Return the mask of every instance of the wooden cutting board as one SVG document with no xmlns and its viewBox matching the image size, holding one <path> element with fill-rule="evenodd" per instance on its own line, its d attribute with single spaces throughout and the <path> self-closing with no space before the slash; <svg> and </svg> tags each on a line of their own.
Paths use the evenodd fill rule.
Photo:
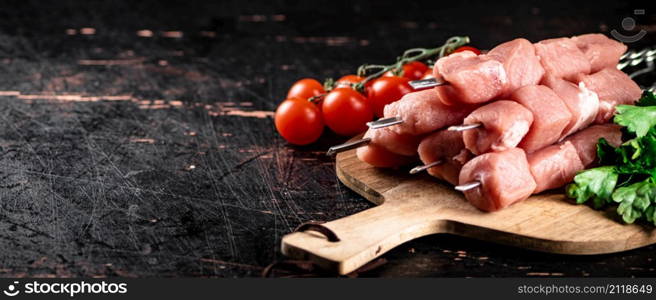
<svg viewBox="0 0 656 300">
<path fill-rule="evenodd" d="M 577 205 L 560 193 L 539 194 L 498 212 L 488 213 L 477 210 L 465 200 L 461 193 L 425 174 L 421 176 L 406 175 L 408 170 L 389 170 L 373 168 L 357 159 L 354 149 L 336 155 L 336 173 L 342 183 L 378 206 L 353 215 L 322 224 L 337 235 L 339 242 L 331 242 L 324 235 L 312 230 L 291 233 L 283 237 L 281 246 L 284 254 L 295 259 L 309 259 L 324 268 L 347 274 L 402 243 L 428 234 L 447 233 L 550 253 L 587 255 L 618 252 L 645 246 L 656 242 L 656 230 L 646 225 L 623 225 L 613 211 L 598 211 L 584 205 Z"/>
</svg>

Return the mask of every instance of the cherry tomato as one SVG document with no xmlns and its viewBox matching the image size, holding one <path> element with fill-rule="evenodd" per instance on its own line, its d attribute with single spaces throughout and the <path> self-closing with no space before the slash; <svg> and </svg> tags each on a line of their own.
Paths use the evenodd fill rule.
<svg viewBox="0 0 656 300">
<path fill-rule="evenodd" d="M 402 66 L 403 72 L 402 77 L 408 78 L 410 80 L 415 80 L 420 79 L 429 68 L 426 64 L 417 61 L 413 61 L 406 64 Z M 391 77 L 396 76 L 390 71 L 388 71 L 383 74 L 383 77 Z"/>
<path fill-rule="evenodd" d="M 366 98 L 358 92 L 350 88 L 341 87 L 333 90 L 326 95 L 323 101 L 322 107 L 323 117 L 327 126 L 336 133 L 345 136 L 352 136 L 365 131 L 367 127 L 366 123 L 373 119 L 373 114 L 370 106 Z"/>
<path fill-rule="evenodd" d="M 282 102 L 278 107 L 275 113 L 275 126 L 280 135 L 291 144 L 302 145 L 310 144 L 318 139 L 322 134 L 324 127 L 322 116 L 317 106 L 306 99 L 296 98 L 289 98 Z"/>
<path fill-rule="evenodd" d="M 455 53 L 465 51 L 471 51 L 475 53 L 476 55 L 480 55 L 481 53 L 482 52 L 478 49 L 474 47 L 470 46 L 461 46 L 453 51 L 452 53 Z"/>
<path fill-rule="evenodd" d="M 404 95 L 413 91 L 412 87 L 409 84 L 409 78 L 394 76 L 392 77 L 381 77 L 373 81 L 373 83 L 367 90 L 368 99 L 371 104 L 375 116 L 379 117 L 383 117 L 384 106 L 398 100 Z"/>
<path fill-rule="evenodd" d="M 427 79 L 435 78 L 433 74 L 433 69 L 429 68 L 430 69 L 427 69 L 423 76 L 421 78 L 422 80 Z"/>
<path fill-rule="evenodd" d="M 294 83 L 289 90 L 287 95 L 287 99 L 293 98 L 308 99 L 314 96 L 317 96 L 325 93 L 323 86 L 320 82 L 314 79 L 310 78 L 304 78 Z"/>
<path fill-rule="evenodd" d="M 403 67 L 403 77 L 407 78 L 410 80 L 416 80 L 421 78 L 428 69 L 429 69 L 427 65 L 421 62 L 415 61 L 407 63 Z"/>
<path fill-rule="evenodd" d="M 351 74 L 352 75 L 346 75 L 342 77 L 336 81 L 336 87 L 348 87 L 365 79 L 364 77 L 359 76 Z"/>
</svg>

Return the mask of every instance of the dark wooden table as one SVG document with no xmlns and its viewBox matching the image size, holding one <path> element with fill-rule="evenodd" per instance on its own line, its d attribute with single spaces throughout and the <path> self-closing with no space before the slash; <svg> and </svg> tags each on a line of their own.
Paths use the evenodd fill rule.
<svg viewBox="0 0 656 300">
<path fill-rule="evenodd" d="M 165 5 L 156 1 L 95 2 L 85 1 L 2 1 L 0 19 L 0 276 L 195 276 L 226 277 L 258 276 L 265 265 L 283 258 L 278 248 L 281 237 L 306 220 L 330 220 L 355 213 L 372 206 L 336 180 L 333 160 L 323 154 L 327 148 L 346 139 L 327 133 L 318 143 L 304 148 L 287 145 L 275 132 L 271 114 L 292 83 L 300 77 L 328 78 L 353 72 L 361 63 L 389 63 L 406 48 L 438 45 L 451 35 L 469 35 L 477 47 L 486 48 L 515 37 L 526 37 L 534 41 L 550 37 L 621 29 L 623 17 L 635 17 L 638 28 L 649 32 L 646 38 L 629 46 L 636 48 L 655 44 L 656 21 L 653 8 L 639 3 L 609 2 L 572 6 L 569 1 L 555 1 L 547 6 L 530 2 L 491 6 L 475 1 L 380 2 L 376 1 L 261 1 L 241 5 L 241 1 L 187 2 Z M 440 234 L 413 241 L 383 255 L 389 263 L 359 276 L 447 276 L 451 277 L 566 276 L 654 276 L 656 246 L 611 255 L 567 256 L 538 253 Z M 645 16 L 632 15 L 639 7 L 648 9 Z"/>
</svg>

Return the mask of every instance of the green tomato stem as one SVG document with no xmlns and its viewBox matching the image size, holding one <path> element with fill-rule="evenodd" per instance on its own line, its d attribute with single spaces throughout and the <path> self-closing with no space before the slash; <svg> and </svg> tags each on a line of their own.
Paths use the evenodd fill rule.
<svg viewBox="0 0 656 300">
<path fill-rule="evenodd" d="M 308 99 L 309 102 L 316 104 L 316 102 L 317 102 L 323 99 L 328 93 L 328 92 L 315 96 L 313 96 L 309 98 Z"/>
</svg>

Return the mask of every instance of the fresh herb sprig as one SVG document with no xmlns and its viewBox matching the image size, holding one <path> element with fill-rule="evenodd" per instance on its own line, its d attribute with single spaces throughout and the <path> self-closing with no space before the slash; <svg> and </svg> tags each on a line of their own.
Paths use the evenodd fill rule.
<svg viewBox="0 0 656 300">
<path fill-rule="evenodd" d="M 633 223 L 637 220 L 644 220 L 656 225 L 656 95 L 651 92 L 645 92 L 635 106 L 629 105 L 620 105 L 616 107 L 617 113 L 614 119 L 615 123 L 624 127 L 624 135 L 625 141 L 618 147 L 613 147 L 604 139 L 600 139 L 597 148 L 598 158 L 602 166 L 581 172 L 574 178 L 574 182 L 567 187 L 567 196 L 575 199 L 578 204 L 592 200 L 594 208 L 600 208 L 617 205 L 617 212 L 626 223 Z"/>
</svg>

